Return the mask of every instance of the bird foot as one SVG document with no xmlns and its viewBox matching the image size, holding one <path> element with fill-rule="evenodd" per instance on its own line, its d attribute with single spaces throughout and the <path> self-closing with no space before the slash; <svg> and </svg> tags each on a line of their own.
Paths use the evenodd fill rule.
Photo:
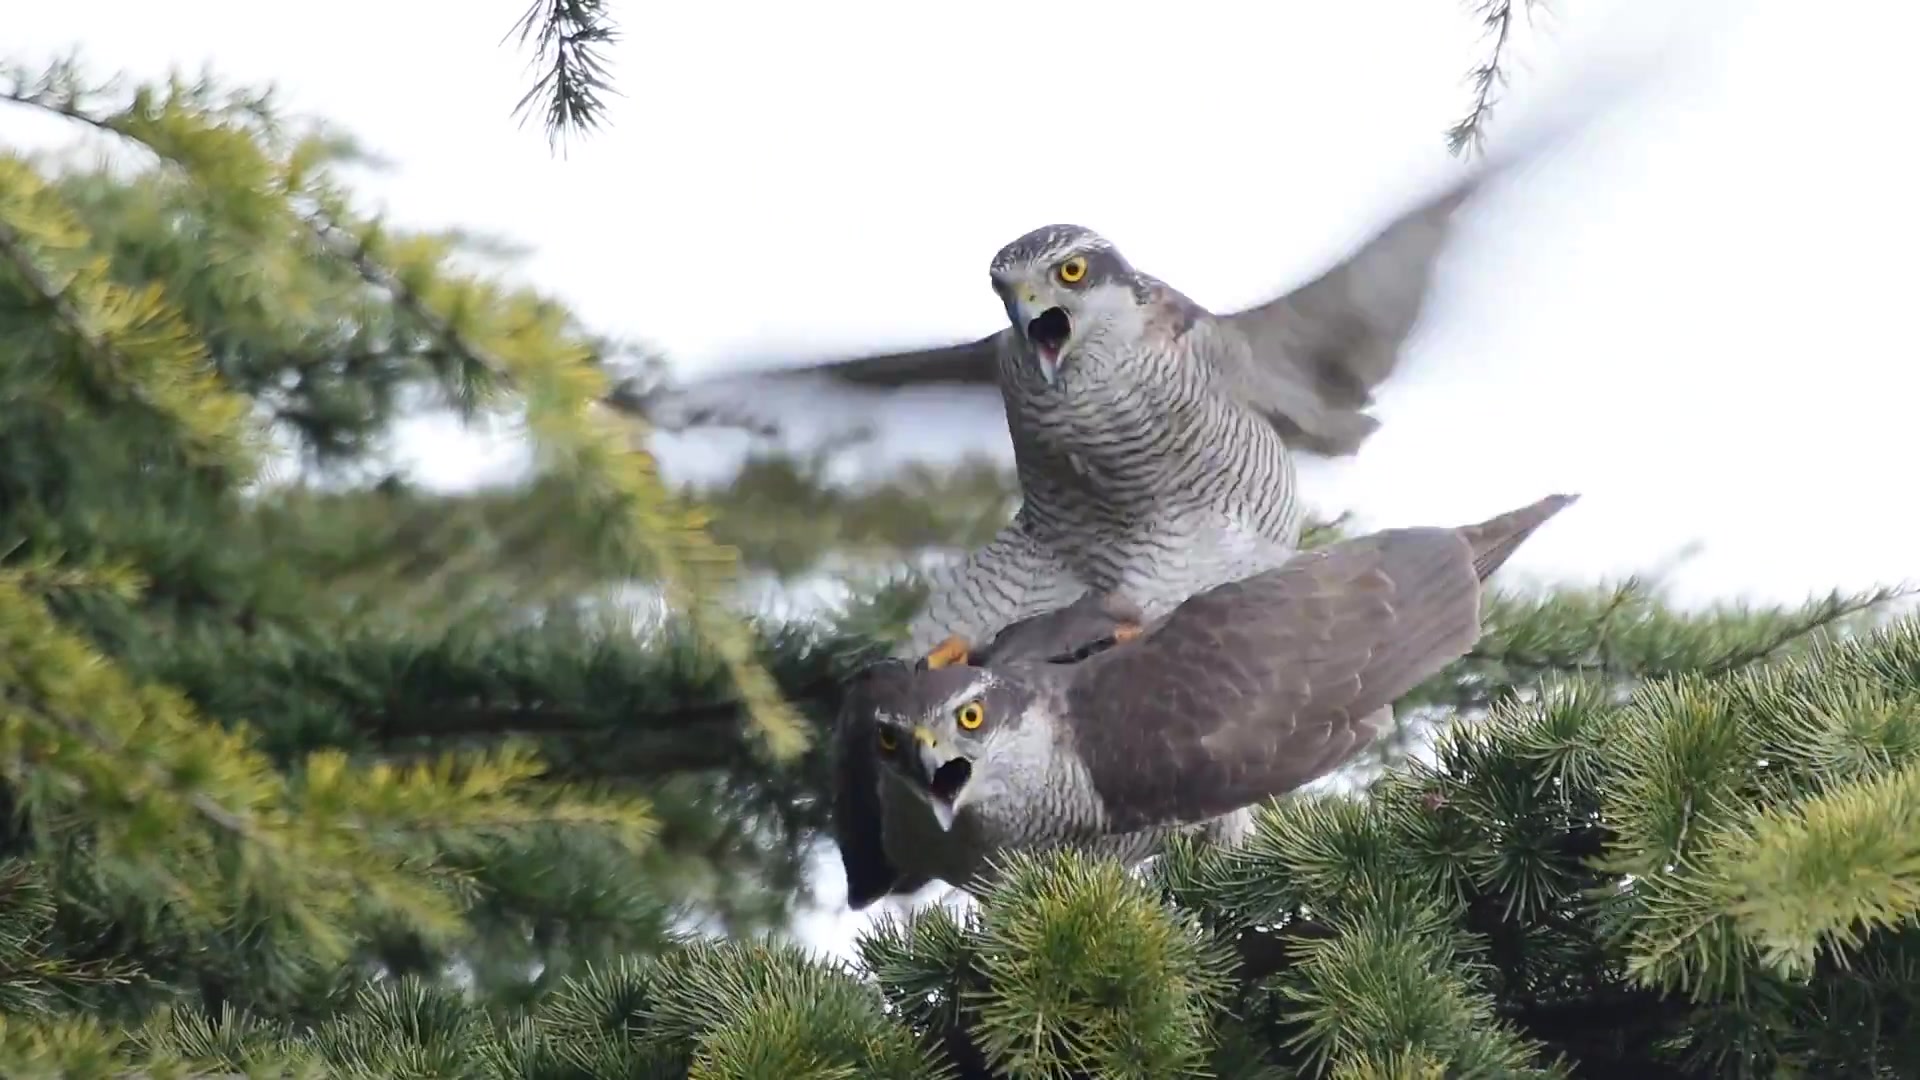
<svg viewBox="0 0 1920 1080">
<path fill-rule="evenodd" d="M 1146 628 L 1140 623 L 1123 621 L 1116 624 L 1111 631 L 1097 639 L 1083 644 L 1066 653 L 1048 659 L 1053 663 L 1079 663 L 1093 656 L 1142 637 Z"/>
<path fill-rule="evenodd" d="M 971 654 L 971 643 L 966 639 L 957 635 L 951 635 L 933 649 L 922 662 L 927 669 L 934 670 L 966 662 Z"/>
</svg>

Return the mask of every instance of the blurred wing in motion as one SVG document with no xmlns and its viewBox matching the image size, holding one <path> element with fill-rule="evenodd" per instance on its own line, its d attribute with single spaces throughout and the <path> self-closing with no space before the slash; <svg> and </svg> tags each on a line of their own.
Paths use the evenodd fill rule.
<svg viewBox="0 0 1920 1080">
<path fill-rule="evenodd" d="M 1441 255 L 1457 244 L 1461 209 L 1486 192 L 1489 179 L 1514 172 L 1585 130 L 1595 117 L 1651 83 L 1649 76 L 1666 65 L 1667 49 L 1611 59 L 1586 72 L 1577 95 L 1569 93 L 1533 123 L 1502 137 L 1498 157 L 1392 218 L 1331 267 L 1305 283 L 1242 311 L 1210 316 L 1214 331 L 1201 347 L 1228 392 L 1265 416 L 1297 451 L 1329 456 L 1351 455 L 1379 423 L 1366 413 L 1375 389 L 1402 369 L 1411 335 L 1427 309 Z M 1000 350 L 1010 344 L 1010 328 L 979 339 L 739 372 L 644 393 L 625 386 L 608 400 L 666 430 L 719 425 L 776 435 L 791 404 L 780 400 L 800 379 L 831 387 L 856 387 L 882 391 L 941 386 L 966 395 L 996 387 Z"/>
<path fill-rule="evenodd" d="M 1479 185 L 1477 175 L 1393 220 L 1348 257 L 1312 281 L 1272 300 L 1221 318 L 1230 331 L 1211 351 L 1230 391 L 1268 419 L 1294 449 L 1327 456 L 1351 455 L 1379 423 L 1362 411 L 1373 403 L 1372 391 L 1399 367 L 1409 338 L 1427 303 L 1438 258 L 1454 235 L 1455 213 Z"/>
<path fill-rule="evenodd" d="M 852 387 L 881 390 L 930 385 L 992 390 L 997 387 L 997 355 L 1006 331 L 969 342 L 721 374 L 682 385 L 661 385 L 642 391 L 626 383 L 607 399 L 618 409 L 644 417 L 655 428 L 676 432 L 702 427 L 732 427 L 767 436 L 780 434 L 780 416 L 787 411 L 782 392 L 806 385 L 818 387 Z"/>
</svg>

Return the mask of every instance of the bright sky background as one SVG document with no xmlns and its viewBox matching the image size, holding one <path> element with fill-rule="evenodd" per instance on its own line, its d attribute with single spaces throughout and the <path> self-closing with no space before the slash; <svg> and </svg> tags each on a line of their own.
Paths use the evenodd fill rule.
<svg viewBox="0 0 1920 1080">
<path fill-rule="evenodd" d="M 336 0 L 324 6 L 209 0 L 8 3 L 1 19 L 0 57 L 40 62 L 77 44 L 101 74 L 211 65 L 225 79 L 280 85 L 293 108 L 331 117 L 388 157 L 396 168 L 363 188 L 404 224 L 490 229 L 533 247 L 525 273 L 604 329 L 651 340 L 688 373 L 759 355 L 809 355 L 984 335 L 1003 319 L 983 271 L 1001 243 L 1046 220 L 1080 221 L 1106 232 L 1138 265 L 1221 311 L 1303 281 L 1451 168 L 1440 135 L 1467 102 L 1462 76 L 1480 54 L 1476 27 L 1459 0 L 1375 0 L 1369 3 L 869 3 L 621 2 L 612 126 L 558 157 L 509 111 L 531 79 L 507 33 L 525 0 Z M 1555 20 L 1519 31 L 1526 59 L 1503 121 L 1579 96 L 1556 78 L 1600 57 L 1679 42 L 1669 74 L 1562 154 L 1491 196 L 1452 258 L 1408 373 L 1381 393 L 1383 428 L 1354 460 L 1307 468 L 1313 500 L 1371 525 L 1466 521 L 1563 489 L 1586 495 L 1513 560 L 1522 572 L 1587 579 L 1645 569 L 1698 542 L 1673 579 L 1681 597 L 1796 601 L 1811 592 L 1917 578 L 1914 401 L 1920 390 L 1920 353 L 1911 334 L 1920 166 L 1910 137 L 1920 86 L 1909 52 L 1920 18 L 1907 4 L 1839 4 L 1814 16 L 1801 0 L 1557 0 Z M 990 404 L 922 401 L 876 415 L 887 450 L 936 458 L 1007 450 L 1004 425 Z M 500 441 L 423 426 L 407 448 L 427 478 L 452 485 L 499 473 L 516 455 Z M 0 108 L 0 142 L 49 146 L 74 134 L 46 119 Z M 699 439 L 664 447 L 672 471 L 709 474 L 740 441 Z M 845 946 L 825 915 L 805 928 L 824 947 Z M 837 901 L 837 865 L 822 886 Z"/>
</svg>

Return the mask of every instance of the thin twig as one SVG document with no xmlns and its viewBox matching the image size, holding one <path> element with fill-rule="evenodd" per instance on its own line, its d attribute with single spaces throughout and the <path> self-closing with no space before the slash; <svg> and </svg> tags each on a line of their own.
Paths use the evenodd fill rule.
<svg viewBox="0 0 1920 1080">
<path fill-rule="evenodd" d="M 1508 84 L 1504 65 L 1514 17 L 1513 0 L 1481 0 L 1475 7 L 1493 40 L 1487 59 L 1470 73 L 1469 80 L 1474 88 L 1472 105 L 1467 115 L 1448 130 L 1447 138 L 1449 151 L 1455 155 L 1481 150 L 1484 142 L 1484 127 L 1498 101 L 1495 90 Z M 1539 0 L 1522 0 L 1529 11 Z"/>
</svg>

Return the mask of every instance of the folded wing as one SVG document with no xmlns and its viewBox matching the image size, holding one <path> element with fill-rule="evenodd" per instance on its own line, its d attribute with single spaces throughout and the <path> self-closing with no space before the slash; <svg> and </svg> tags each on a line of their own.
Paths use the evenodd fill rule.
<svg viewBox="0 0 1920 1080">
<path fill-rule="evenodd" d="M 1296 556 L 1279 568 L 1203 592 L 1187 600 L 1141 640 L 1082 662 L 1065 695 L 1074 745 L 1116 831 L 1198 822 L 1300 787 L 1338 768 L 1381 733 L 1374 725 L 1384 708 L 1470 649 L 1479 636 L 1481 583 L 1533 530 L 1573 500 L 1558 495 L 1470 528 L 1409 528 L 1384 531 Z"/>
</svg>

